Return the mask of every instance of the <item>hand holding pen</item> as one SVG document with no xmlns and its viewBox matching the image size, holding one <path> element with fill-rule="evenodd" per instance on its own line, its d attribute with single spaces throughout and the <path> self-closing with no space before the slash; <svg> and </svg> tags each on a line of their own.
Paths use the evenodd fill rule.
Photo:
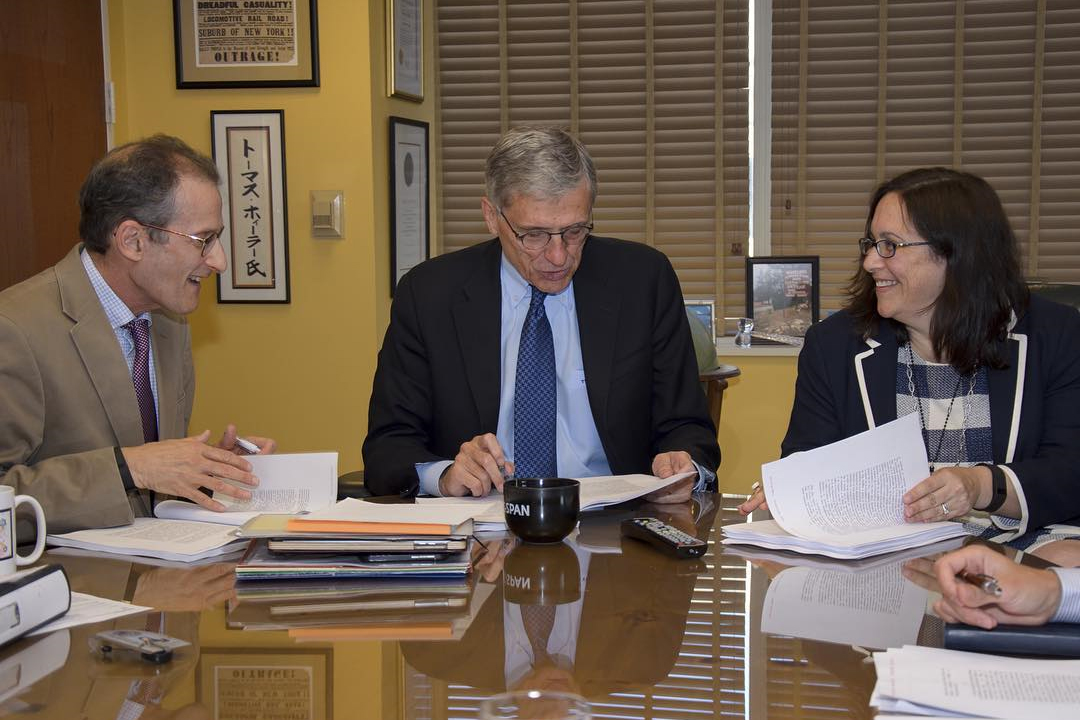
<svg viewBox="0 0 1080 720">
<path fill-rule="evenodd" d="M 217 446 L 230 451 L 237 455 L 272 454 L 276 449 L 276 442 L 269 438 L 253 436 L 243 437 L 238 436 L 236 425 L 228 424 Z"/>
<path fill-rule="evenodd" d="M 514 463 L 506 457 L 495 435 L 490 433 L 477 436 L 462 444 L 452 463 L 444 472 L 439 481 L 439 492 L 445 496 L 487 496 L 493 489 L 501 492 L 504 481 L 514 475 Z"/>
<path fill-rule="evenodd" d="M 1035 625 L 1047 622 L 1057 610 L 1061 597 L 1061 585 L 1056 574 L 1051 571 L 1023 566 L 1013 561 L 994 549 L 983 545 L 974 544 L 942 556 L 935 564 L 935 571 L 943 596 L 933 607 L 946 622 L 960 622 L 988 629 L 1000 624 Z"/>
</svg>

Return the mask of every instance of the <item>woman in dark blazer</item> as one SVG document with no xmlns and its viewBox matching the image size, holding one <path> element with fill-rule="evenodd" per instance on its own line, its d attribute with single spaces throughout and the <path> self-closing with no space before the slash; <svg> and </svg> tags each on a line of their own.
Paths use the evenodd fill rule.
<svg viewBox="0 0 1080 720">
<path fill-rule="evenodd" d="M 782 455 L 826 445 L 911 413 L 919 413 L 932 473 L 904 496 L 905 517 L 911 522 L 953 519 L 975 510 L 989 511 L 996 526 L 1019 534 L 1080 516 L 1080 312 L 1029 294 L 1021 276 L 1017 242 L 996 192 L 981 177 L 942 168 L 911 170 L 880 186 L 871 199 L 865 237 L 858 241 L 863 260 L 850 286 L 845 308 L 809 330 L 800 358 L 794 403 Z M 747 512 L 763 504 L 765 495 L 758 489 L 742 508 Z"/>
</svg>

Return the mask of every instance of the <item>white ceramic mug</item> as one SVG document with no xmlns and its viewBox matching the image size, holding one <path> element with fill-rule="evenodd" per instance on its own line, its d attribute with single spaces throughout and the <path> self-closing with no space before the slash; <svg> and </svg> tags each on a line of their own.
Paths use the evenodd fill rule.
<svg viewBox="0 0 1080 720">
<path fill-rule="evenodd" d="M 16 572 L 17 567 L 33 563 L 39 559 L 45 547 L 46 529 L 44 512 L 38 501 L 33 497 L 26 495 L 15 495 L 14 489 L 9 486 L 0 486 L 0 577 Z M 17 555 L 15 509 L 22 503 L 28 503 L 34 510 L 36 521 L 36 542 L 33 552 L 28 556 Z"/>
</svg>

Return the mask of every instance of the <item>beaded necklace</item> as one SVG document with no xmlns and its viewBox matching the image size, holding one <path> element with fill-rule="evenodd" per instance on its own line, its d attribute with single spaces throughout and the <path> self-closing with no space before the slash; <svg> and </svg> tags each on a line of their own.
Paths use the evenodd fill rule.
<svg viewBox="0 0 1080 720">
<path fill-rule="evenodd" d="M 916 395 L 913 374 L 914 354 L 910 340 L 906 345 L 908 355 L 907 376 L 909 393 L 914 400 L 919 413 L 922 426 L 928 441 L 930 430 L 923 409 L 922 398 Z M 962 385 L 963 376 L 957 373 L 957 382 L 948 406 L 944 422 L 939 436 L 939 440 L 933 458 L 930 462 L 931 466 L 936 467 L 941 451 L 945 433 L 948 428 L 949 421 L 954 404 Z M 968 397 L 973 396 L 978 369 L 970 374 Z"/>
</svg>

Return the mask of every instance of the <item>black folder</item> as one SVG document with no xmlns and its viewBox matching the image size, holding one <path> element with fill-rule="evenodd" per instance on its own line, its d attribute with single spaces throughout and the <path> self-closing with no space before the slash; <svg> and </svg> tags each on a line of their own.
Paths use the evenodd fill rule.
<svg viewBox="0 0 1080 720">
<path fill-rule="evenodd" d="M 944 631 L 944 648 L 949 649 L 1000 654 L 1034 656 L 1048 656 L 1080 658 L 1080 624 L 1052 623 L 1039 626 L 1000 625 L 990 631 L 965 624 L 946 624 Z"/>
</svg>

